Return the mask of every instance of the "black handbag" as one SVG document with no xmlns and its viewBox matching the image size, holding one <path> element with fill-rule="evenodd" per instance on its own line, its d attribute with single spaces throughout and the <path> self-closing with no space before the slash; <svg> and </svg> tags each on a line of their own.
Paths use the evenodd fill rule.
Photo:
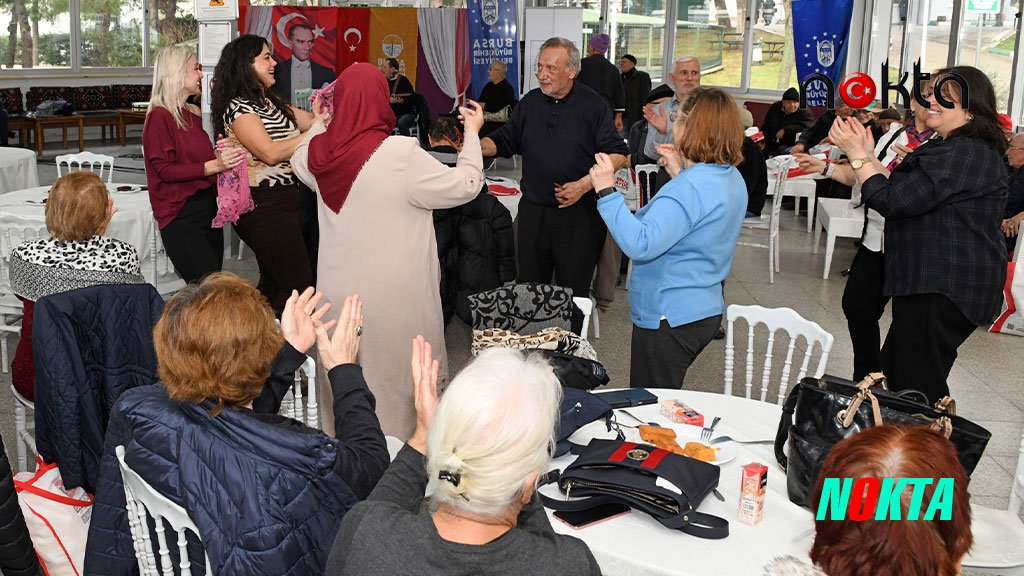
<svg viewBox="0 0 1024 576">
<path fill-rule="evenodd" d="M 542 495 L 543 504 L 550 509 L 561 511 L 579 511 L 610 503 L 620 503 L 649 514 L 665 526 L 695 536 L 708 539 L 722 539 L 729 535 L 729 523 L 724 518 L 696 511 L 700 504 L 718 486 L 720 471 L 717 466 L 651 446 L 618 440 L 594 439 L 573 463 L 560 473 L 550 473 L 544 482 L 556 481 L 566 496 L 566 500 L 558 500 Z"/>
<path fill-rule="evenodd" d="M 583 446 L 571 443 L 568 438 L 581 427 L 594 421 L 600 419 L 608 420 L 612 411 L 611 407 L 601 398 L 585 391 L 563 385 L 563 392 L 560 407 L 560 415 L 556 437 L 556 450 L 553 456 L 557 457 L 571 451 L 575 454 L 582 452 Z"/>
<path fill-rule="evenodd" d="M 810 507 L 810 495 L 826 457 L 835 444 L 867 428 L 883 423 L 910 426 L 930 426 L 940 431 L 952 442 L 969 477 L 977 465 L 991 436 L 989 431 L 966 419 L 955 415 L 955 403 L 946 397 L 932 409 L 922 393 L 915 391 L 890 392 L 884 388 L 884 375 L 875 372 L 859 383 L 827 375 L 820 379 L 804 378 L 788 393 L 775 441 L 775 457 L 787 475 L 787 491 L 791 501 L 805 507 Z M 783 451 L 788 441 L 789 457 Z"/>
<path fill-rule="evenodd" d="M 609 382 L 609 376 L 601 363 L 595 360 L 591 360 L 556 351 L 540 349 L 536 351 L 541 353 L 553 367 L 555 374 L 563 386 L 584 390 L 591 390 Z"/>
</svg>

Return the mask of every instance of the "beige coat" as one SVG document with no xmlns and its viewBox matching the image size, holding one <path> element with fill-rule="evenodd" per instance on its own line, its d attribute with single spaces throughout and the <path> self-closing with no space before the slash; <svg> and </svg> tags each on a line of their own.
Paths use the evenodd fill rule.
<svg viewBox="0 0 1024 576">
<path fill-rule="evenodd" d="M 392 136 L 385 140 L 360 171 L 340 212 L 335 215 L 317 195 L 320 234 L 317 287 L 333 305 L 328 319 L 339 313 L 345 297 L 357 292 L 363 302 L 364 330 L 357 360 L 377 401 L 377 414 L 385 434 L 407 440 L 416 428 L 410 362 L 412 339 L 421 333 L 433 347 L 434 356 L 441 364 L 440 384 L 447 381 L 448 369 L 439 289 L 440 271 L 431 210 L 458 206 L 475 198 L 483 185 L 482 158 L 477 134 L 467 134 L 455 168 L 446 167 L 426 153 L 413 138 Z M 291 158 L 295 173 L 305 184 L 318 191 L 315 179 L 307 168 L 308 140 L 325 129 L 315 126 Z M 329 385 L 321 369 L 322 419 L 326 433 L 333 435 L 333 409 Z"/>
</svg>

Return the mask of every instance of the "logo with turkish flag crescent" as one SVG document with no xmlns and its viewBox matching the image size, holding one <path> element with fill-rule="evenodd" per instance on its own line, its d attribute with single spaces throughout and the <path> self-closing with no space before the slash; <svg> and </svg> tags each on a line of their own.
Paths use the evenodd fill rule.
<svg viewBox="0 0 1024 576">
<path fill-rule="evenodd" d="M 272 18 L 272 38 L 275 60 L 281 65 L 287 65 L 287 61 L 294 57 L 296 61 L 308 62 L 334 70 L 337 54 L 337 14 L 334 8 L 328 8 L 281 6 L 274 6 Z"/>
</svg>

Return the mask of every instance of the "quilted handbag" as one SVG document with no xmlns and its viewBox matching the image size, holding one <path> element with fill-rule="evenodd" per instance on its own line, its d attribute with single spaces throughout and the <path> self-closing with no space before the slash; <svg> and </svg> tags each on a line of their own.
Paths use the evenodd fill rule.
<svg viewBox="0 0 1024 576">
<path fill-rule="evenodd" d="M 874 372 L 859 383 L 827 375 L 820 379 L 805 378 L 791 390 L 785 402 L 775 442 L 775 454 L 779 464 L 787 472 L 787 491 L 791 501 L 805 507 L 810 506 L 810 495 L 824 461 L 833 446 L 865 429 L 882 423 L 912 426 L 930 426 L 939 430 L 951 441 L 968 476 L 974 471 L 991 436 L 989 431 L 966 419 L 955 415 L 955 402 L 946 397 L 934 407 L 928 406 L 923 394 L 915 391 L 890 392 L 884 388 L 884 375 Z M 789 457 L 783 449 L 788 441 Z"/>
<path fill-rule="evenodd" d="M 566 500 L 558 500 L 542 495 L 543 504 L 550 509 L 564 511 L 578 511 L 609 503 L 621 503 L 650 515 L 668 528 L 706 539 L 722 539 L 729 535 L 729 523 L 724 518 L 696 511 L 700 504 L 718 486 L 720 471 L 717 466 L 647 445 L 617 440 L 594 439 L 573 463 L 557 476 L 557 483 L 566 496 Z M 551 473 L 546 481 L 555 481 Z M 567 500 L 571 497 L 581 498 L 576 500 Z"/>
</svg>

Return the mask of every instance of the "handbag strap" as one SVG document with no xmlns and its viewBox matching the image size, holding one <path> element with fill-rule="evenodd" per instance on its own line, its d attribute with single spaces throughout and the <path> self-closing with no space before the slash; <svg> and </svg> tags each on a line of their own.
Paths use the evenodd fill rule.
<svg viewBox="0 0 1024 576">
<path fill-rule="evenodd" d="M 956 401 L 949 396 L 943 396 L 934 406 L 937 411 L 941 412 L 945 412 L 951 415 L 956 415 Z"/>
<path fill-rule="evenodd" d="M 880 384 L 885 389 L 885 378 L 883 374 L 879 372 L 875 372 L 867 375 L 857 386 L 859 392 L 853 396 L 850 406 L 848 408 L 838 411 L 837 418 L 842 424 L 844 428 L 848 428 L 852 423 L 857 412 L 864 400 L 868 400 L 871 404 L 874 421 L 874 425 L 879 425 L 883 423 L 880 407 L 877 399 L 870 389 L 875 385 Z"/>
<path fill-rule="evenodd" d="M 784 448 L 789 436 L 789 432 L 792 425 L 794 411 L 799 398 L 800 384 L 790 389 L 783 407 L 782 414 L 776 436 L 774 447 L 776 459 L 781 468 L 785 471 L 788 463 L 788 459 L 784 452 Z"/>
<path fill-rule="evenodd" d="M 31 484 L 21 481 L 15 480 L 14 485 L 17 493 L 27 492 L 48 500 L 58 503 L 74 507 L 86 507 L 92 505 L 93 501 L 93 496 L 85 492 L 85 498 L 81 500 L 76 499 L 51 492 Z"/>
</svg>

